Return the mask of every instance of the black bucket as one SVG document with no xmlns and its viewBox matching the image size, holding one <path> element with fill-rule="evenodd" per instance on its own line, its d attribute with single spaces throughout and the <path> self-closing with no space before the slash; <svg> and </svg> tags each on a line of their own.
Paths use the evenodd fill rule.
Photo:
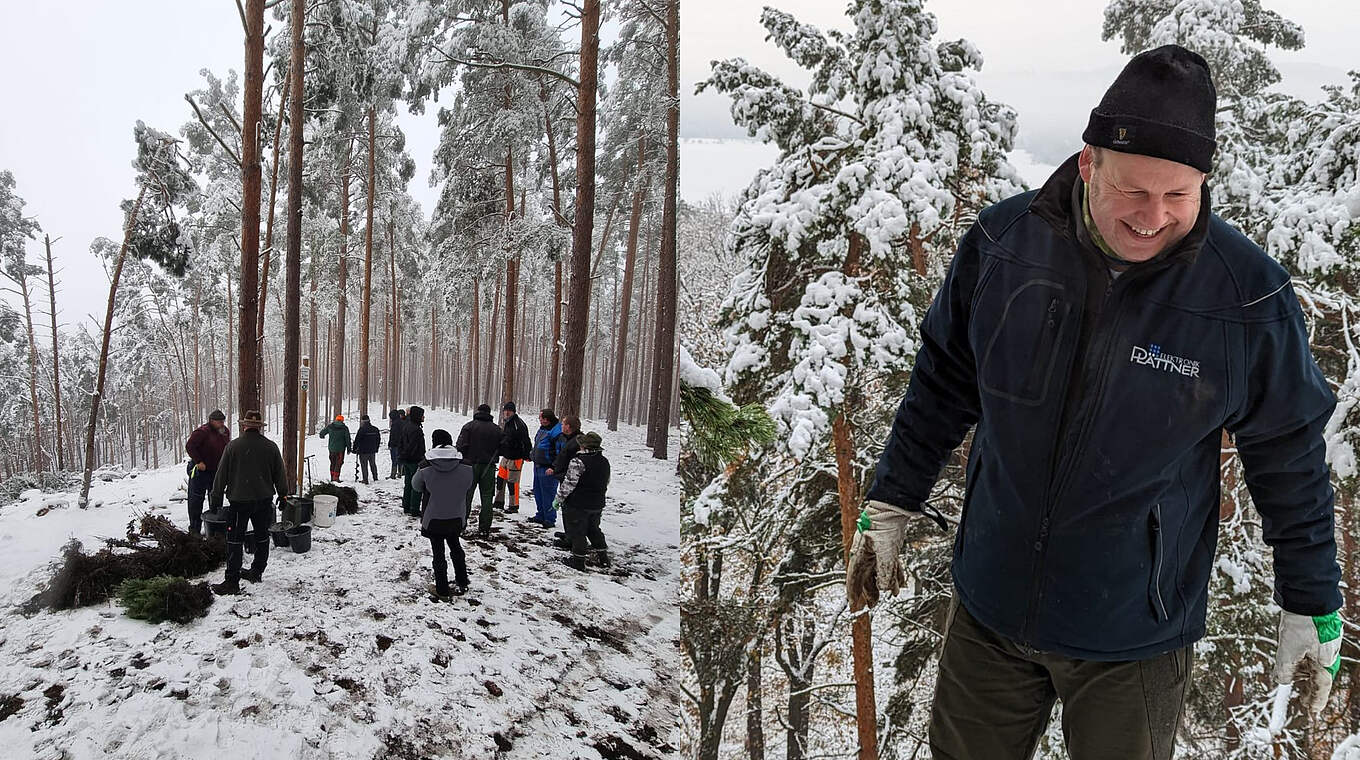
<svg viewBox="0 0 1360 760">
<path fill-rule="evenodd" d="M 294 526 L 290 523 L 286 522 L 278 522 L 270 526 L 269 531 L 273 544 L 279 547 L 289 547 L 290 543 L 286 532 Z"/>
<path fill-rule="evenodd" d="M 286 530 L 286 537 L 292 549 L 295 553 L 305 553 L 310 549 L 311 537 L 311 525 L 300 525 Z"/>
<path fill-rule="evenodd" d="M 310 521 L 312 516 L 313 500 L 309 497 L 287 497 L 285 501 L 280 522 L 291 523 L 295 526 L 299 526 Z"/>
<path fill-rule="evenodd" d="M 225 539 L 228 528 L 227 524 L 216 511 L 206 511 L 202 513 L 202 520 L 205 532 L 208 537 L 218 537 Z"/>
</svg>

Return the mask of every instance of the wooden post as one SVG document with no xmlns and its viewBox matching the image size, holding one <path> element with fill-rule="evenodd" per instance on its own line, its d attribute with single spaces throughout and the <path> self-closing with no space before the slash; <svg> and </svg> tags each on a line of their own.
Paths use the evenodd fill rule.
<svg viewBox="0 0 1360 760">
<path fill-rule="evenodd" d="M 302 367 L 299 375 L 300 391 L 300 399 L 297 407 L 299 416 L 297 442 L 296 493 L 302 495 L 302 482 L 305 459 L 305 442 L 308 435 L 308 431 L 305 419 L 305 411 L 307 407 L 307 396 L 310 379 L 310 361 L 308 356 L 301 357 Z"/>
</svg>

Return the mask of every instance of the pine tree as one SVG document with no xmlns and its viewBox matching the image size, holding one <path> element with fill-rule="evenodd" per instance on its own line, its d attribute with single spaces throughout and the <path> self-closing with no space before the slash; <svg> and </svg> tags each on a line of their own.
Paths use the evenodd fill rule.
<svg viewBox="0 0 1360 760">
<path fill-rule="evenodd" d="M 761 16 L 770 39 L 813 75 L 806 94 L 739 59 L 715 62 L 713 75 L 699 86 L 730 94 L 734 121 L 782 150 L 776 165 L 761 172 L 744 194 L 732 230 L 731 249 L 743 264 L 722 307 L 729 354 L 723 380 L 736 403 L 763 403 L 774 417 L 779 433 L 755 476 L 778 502 L 799 505 L 780 530 L 781 557 L 767 579 L 775 650 L 792 692 L 801 694 L 821 653 L 831 644 L 809 613 L 836 572 L 846 550 L 846 515 L 854 513 L 911 368 L 918 320 L 942 276 L 953 246 L 981 207 L 1022 189 L 1005 157 L 1015 136 L 1015 113 L 986 98 L 967 71 L 981 68 L 981 55 L 967 40 L 936 42 L 937 23 L 918 0 L 858 0 L 849 6 L 854 32 L 823 32 L 769 8 Z M 873 715 L 868 615 L 858 615 L 853 636 L 857 695 L 857 714 Z M 788 756 L 801 757 L 812 751 L 810 723 L 820 718 L 793 709 L 791 696 Z M 862 758 L 874 756 L 875 725 L 860 723 L 858 738 Z"/>
</svg>

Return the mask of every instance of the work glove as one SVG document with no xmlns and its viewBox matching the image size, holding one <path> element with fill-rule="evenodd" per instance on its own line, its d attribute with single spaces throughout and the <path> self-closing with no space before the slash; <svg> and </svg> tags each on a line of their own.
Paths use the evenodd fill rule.
<svg viewBox="0 0 1360 760">
<path fill-rule="evenodd" d="M 1316 617 L 1282 611 L 1278 629 L 1278 647 L 1274 671 L 1276 684 L 1287 685 L 1292 683 L 1297 668 L 1303 660 L 1313 687 L 1309 710 L 1314 715 L 1319 714 L 1325 706 L 1336 674 L 1340 665 L 1342 623 L 1338 611 Z"/>
<path fill-rule="evenodd" d="M 906 528 L 914 516 L 907 511 L 893 507 L 881 501 L 868 501 L 856 523 L 856 532 L 852 541 L 846 576 L 847 594 L 853 610 L 877 604 L 881 590 L 895 596 L 905 581 L 899 558 Z"/>
</svg>

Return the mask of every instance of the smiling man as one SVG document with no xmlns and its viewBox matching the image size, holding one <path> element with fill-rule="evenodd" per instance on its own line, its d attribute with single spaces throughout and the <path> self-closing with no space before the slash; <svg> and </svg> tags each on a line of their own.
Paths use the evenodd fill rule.
<svg viewBox="0 0 1360 760">
<path fill-rule="evenodd" d="M 1303 314 L 1287 272 L 1251 241 L 1210 212 L 1206 181 L 1215 148 L 1215 92 L 1205 59 L 1179 46 L 1165 46 L 1133 57 L 1090 116 L 1082 148 L 1039 189 L 986 208 L 962 241 L 945 281 L 921 324 L 922 347 L 869 491 L 846 573 L 851 600 L 876 604 L 880 590 L 895 594 L 903 580 L 899 559 L 907 524 L 924 513 L 946 528 L 947 523 L 926 501 L 950 453 L 976 424 L 968 459 L 966 495 L 953 553 L 954 600 L 943 641 L 929 739 L 935 758 L 1029 759 L 1060 697 L 1068 752 L 1074 760 L 1170 758 L 1192 668 L 1194 642 L 1203 637 L 1219 516 L 1221 431 L 1233 435 L 1265 541 L 1274 549 L 1275 601 L 1281 608 L 1274 678 L 1288 684 L 1301 664 L 1313 682 L 1308 706 L 1315 714 L 1324 706 L 1338 666 L 1341 628 L 1332 493 L 1322 432 L 1337 402 L 1310 352 Z"/>
</svg>

